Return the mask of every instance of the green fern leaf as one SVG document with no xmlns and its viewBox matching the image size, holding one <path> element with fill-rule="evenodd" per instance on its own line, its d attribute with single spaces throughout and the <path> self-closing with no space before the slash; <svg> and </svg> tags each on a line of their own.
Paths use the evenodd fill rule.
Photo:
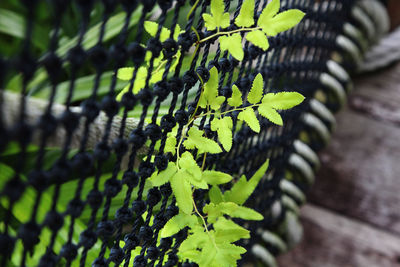
<svg viewBox="0 0 400 267">
<path fill-rule="evenodd" d="M 200 153 L 204 153 L 206 152 L 214 154 L 223 152 L 222 151 L 222 150 L 218 143 L 213 140 L 207 138 L 203 136 L 203 132 L 198 129 L 194 127 L 192 127 L 188 132 L 188 136 L 187 140 L 184 141 L 183 145 L 188 149 L 192 149 L 196 148 L 199 149 Z"/>
<path fill-rule="evenodd" d="M 164 152 L 167 153 L 169 152 L 173 154 L 171 155 L 174 155 L 176 151 L 176 144 L 177 142 L 175 137 L 174 136 L 171 136 L 167 137 L 164 149 Z"/>
<path fill-rule="evenodd" d="M 219 83 L 218 71 L 216 67 L 214 67 L 210 69 L 210 77 L 208 81 L 204 85 L 204 90 L 200 98 L 199 102 L 199 106 L 203 108 L 206 108 L 208 104 L 212 110 L 218 110 L 223 102 L 225 101 L 225 97 L 221 96 L 218 96 L 218 81 Z"/>
<path fill-rule="evenodd" d="M 187 226 L 192 227 L 197 224 L 197 217 L 193 215 L 189 215 L 184 213 L 179 213 L 179 214 L 173 217 L 169 220 L 167 222 L 161 230 L 160 234 L 162 238 L 169 237 L 175 234 Z"/>
<path fill-rule="evenodd" d="M 254 45 L 264 50 L 265 52 L 269 47 L 269 43 L 267 37 L 263 31 L 259 30 L 250 32 L 246 35 L 246 39 L 249 41 Z"/>
<path fill-rule="evenodd" d="M 278 125 L 281 126 L 283 125 L 283 121 L 281 115 L 274 109 L 271 106 L 263 104 L 258 108 L 258 112 L 261 113 L 259 114 L 266 118 L 273 123 Z"/>
<path fill-rule="evenodd" d="M 220 217 L 213 225 L 213 226 L 215 230 L 215 236 L 217 241 L 222 240 L 226 242 L 232 243 L 244 238 L 250 238 L 250 231 L 242 227 L 235 223 L 231 220 L 229 220 L 223 217 Z"/>
<path fill-rule="evenodd" d="M 250 187 L 249 186 L 246 178 L 245 175 L 242 175 L 239 180 L 235 183 L 234 184 L 230 190 L 226 191 L 223 195 L 223 199 L 228 202 L 232 202 L 236 203 L 240 205 L 244 204 L 245 202 L 248 198 L 253 192 L 255 188 L 254 189 Z"/>
<path fill-rule="evenodd" d="M 270 30 L 272 17 L 273 18 L 279 11 L 280 7 L 280 0 L 272 0 L 263 10 L 260 15 L 257 22 L 257 25 L 260 26 L 265 33 L 270 36 L 274 36 L 278 33 L 273 32 L 275 31 Z"/>
<path fill-rule="evenodd" d="M 249 127 L 255 132 L 259 133 L 260 131 L 260 125 L 258 120 L 253 109 L 250 107 L 247 108 L 239 113 L 238 118 L 240 120 L 246 122 Z"/>
<path fill-rule="evenodd" d="M 233 202 L 222 202 L 216 205 L 212 203 L 210 203 L 204 206 L 203 211 L 205 213 L 208 215 L 208 221 L 212 223 L 216 222 L 217 218 L 218 218 L 225 214 L 234 218 L 240 218 L 246 220 L 262 220 L 263 216 L 257 212 L 252 209 L 246 207 L 240 206 Z"/>
<path fill-rule="evenodd" d="M 205 22 L 205 27 L 210 31 L 220 28 L 224 29 L 225 28 L 229 27 L 230 23 L 230 20 L 229 13 L 224 12 L 225 5 L 224 4 L 223 0 L 211 0 L 211 15 L 209 14 L 203 14 L 202 16 Z"/>
<path fill-rule="evenodd" d="M 263 96 L 262 105 L 268 105 L 273 108 L 276 109 L 281 110 L 285 110 L 293 108 L 293 107 L 298 105 L 304 101 L 305 97 L 299 93 L 295 92 L 282 92 L 278 93 L 269 93 Z"/>
<path fill-rule="evenodd" d="M 243 174 L 240 179 L 232 186 L 231 190 L 224 192 L 223 198 L 228 202 L 232 202 L 236 203 L 240 205 L 244 204 L 247 199 L 249 198 L 256 188 L 261 179 L 267 171 L 269 164 L 269 160 L 266 160 L 263 164 L 248 181 Z"/>
<path fill-rule="evenodd" d="M 186 172 L 185 173 L 185 177 L 188 182 L 197 188 L 206 189 L 208 189 L 208 185 L 206 181 L 202 179 L 202 173 L 201 169 L 197 164 L 193 157 L 193 156 L 190 152 L 186 151 L 181 156 L 179 160 L 179 165 L 182 171 Z"/>
<path fill-rule="evenodd" d="M 302 20 L 305 15 L 305 13 L 297 9 L 291 9 L 293 10 L 288 10 L 280 13 L 273 18 L 271 19 L 271 23 L 269 31 L 274 35 L 270 35 L 273 36 L 277 34 L 281 32 L 287 31 L 295 26 Z"/>
<path fill-rule="evenodd" d="M 217 204 L 224 201 L 224 198 L 222 193 L 219 187 L 217 186 L 212 186 L 210 190 L 209 189 L 209 194 L 210 202 L 216 204 Z"/>
<path fill-rule="evenodd" d="M 122 80 L 129 81 L 132 79 L 135 68 L 133 67 L 126 67 L 118 69 L 117 74 L 117 78 Z"/>
<path fill-rule="evenodd" d="M 279 4 L 280 6 L 279 0 L 274 0 L 263 10 L 256 24 L 261 27 L 264 32 L 269 36 L 274 36 L 281 32 L 285 31 L 292 28 L 298 24 L 303 18 L 305 14 L 301 11 L 297 9 L 293 9 L 282 12 L 278 14 L 277 13 L 279 10 Z"/>
<path fill-rule="evenodd" d="M 232 266 L 237 266 L 237 261 L 241 258 L 241 254 L 243 254 L 247 251 L 243 247 L 239 246 L 226 242 L 217 245 L 218 251 L 218 252 L 213 260 L 213 264 L 215 264 L 211 266 L 227 267 Z"/>
<path fill-rule="evenodd" d="M 219 252 L 215 246 L 213 246 L 213 244 L 210 240 L 209 245 L 204 245 L 202 248 L 202 252 L 200 257 L 198 260 L 199 267 L 213 266 L 217 266 L 215 262 L 216 257 Z M 223 265 L 218 265 L 221 266 L 225 266 Z"/>
<path fill-rule="evenodd" d="M 151 21 L 145 21 L 144 24 L 144 29 L 145 29 L 147 33 L 153 37 L 155 37 L 157 33 L 158 29 L 158 23 Z M 160 35 L 160 41 L 163 42 L 169 38 L 170 36 L 170 31 L 168 28 L 164 27 L 163 26 Z M 179 25 L 177 24 L 175 29 L 173 38 L 176 42 L 181 31 L 181 29 Z"/>
<path fill-rule="evenodd" d="M 254 23 L 254 17 L 255 1 L 253 0 L 247 0 L 243 2 L 243 3 L 239 14 L 235 20 L 235 24 L 239 27 L 249 27 L 253 25 Z"/>
<path fill-rule="evenodd" d="M 263 10 L 259 17 L 258 24 L 260 27 L 261 25 L 259 24 L 264 22 L 262 21 L 269 19 L 273 17 L 279 12 L 280 6 L 280 0 L 272 0 Z"/>
<path fill-rule="evenodd" d="M 198 180 L 200 180 L 202 176 L 202 172 L 200 167 L 197 164 L 193 156 L 190 152 L 186 151 L 181 156 L 179 160 L 179 167 L 184 170 L 185 170 L 189 173 L 195 177 L 197 177 Z"/>
<path fill-rule="evenodd" d="M 154 186 L 160 186 L 168 182 L 173 175 L 177 172 L 177 169 L 175 163 L 171 162 L 169 162 L 167 168 L 164 170 L 160 172 L 156 172 L 148 179 L 152 184 Z"/>
<path fill-rule="evenodd" d="M 202 179 L 203 179 L 209 184 L 214 185 L 223 184 L 227 183 L 232 180 L 232 176 L 226 173 L 221 172 L 217 171 L 209 170 L 205 170 L 207 171 L 203 171 L 202 175 Z"/>
<path fill-rule="evenodd" d="M 147 68 L 143 66 L 138 69 L 132 90 L 134 94 L 136 94 L 145 87 L 146 79 L 146 78 L 148 74 Z M 125 68 L 120 68 L 117 73 L 117 78 L 121 79 L 122 80 L 130 81 L 132 79 L 133 75 L 134 68 L 132 67 L 127 67 Z M 127 92 L 129 91 L 130 85 L 128 84 L 118 95 L 116 99 L 119 101 L 121 100 L 123 95 Z"/>
<path fill-rule="evenodd" d="M 232 142 L 233 138 L 232 135 L 232 131 L 233 123 L 231 117 L 223 117 L 222 119 L 214 118 L 211 122 L 211 130 L 213 131 L 217 131 L 218 137 L 219 142 L 221 143 L 224 149 L 228 152 L 229 152 L 232 146 Z"/>
<path fill-rule="evenodd" d="M 261 73 L 257 74 L 253 81 L 251 89 L 247 97 L 247 101 L 252 104 L 256 104 L 261 101 L 262 95 L 263 95 L 263 91 L 264 83 L 262 75 L 260 74 Z"/>
<path fill-rule="evenodd" d="M 244 53 L 242 43 L 242 39 L 240 34 L 239 33 L 235 33 L 229 36 L 224 35 L 219 37 L 220 47 L 221 51 L 225 51 L 228 50 L 231 55 L 236 59 L 240 61 L 242 61 L 244 57 Z"/>
<path fill-rule="evenodd" d="M 233 85 L 232 88 L 232 95 L 228 100 L 228 104 L 233 107 L 237 107 L 242 105 L 243 103 L 242 98 L 242 94 L 239 89 L 236 85 Z"/>
<path fill-rule="evenodd" d="M 213 247 L 212 241 L 209 236 L 202 227 L 193 227 L 191 232 L 193 232 L 180 244 L 179 251 L 178 255 L 182 258 L 195 262 L 200 265 L 200 261 L 203 251 L 198 250 L 205 247 Z M 213 255 L 211 251 L 211 255 Z"/>
<path fill-rule="evenodd" d="M 193 209 L 192 198 L 192 189 L 190 184 L 185 178 L 185 176 L 186 172 L 184 171 L 179 170 L 170 180 L 170 184 L 176 200 L 178 206 L 181 211 L 187 214 L 191 214 L 191 213 Z"/>
<path fill-rule="evenodd" d="M 224 210 L 224 214 L 228 215 L 231 217 L 236 218 L 240 218 L 246 220 L 255 220 L 260 221 L 258 220 L 263 220 L 264 218 L 261 214 L 254 210 L 246 207 L 237 205 L 236 203 L 230 202 L 224 202 L 226 203 L 221 203 L 218 205 L 222 205 L 222 209 Z"/>
</svg>

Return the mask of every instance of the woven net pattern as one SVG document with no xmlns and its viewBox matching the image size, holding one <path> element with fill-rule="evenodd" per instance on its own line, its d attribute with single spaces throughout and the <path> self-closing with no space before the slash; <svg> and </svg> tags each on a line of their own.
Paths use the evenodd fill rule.
<svg viewBox="0 0 400 267">
<path fill-rule="evenodd" d="M 350 13 L 354 0 L 289 0 L 281 2 L 281 10 L 296 8 L 306 12 L 304 20 L 294 29 L 269 38 L 270 48 L 266 51 L 244 42 L 245 59 L 239 62 L 221 50 L 215 38 L 202 43 L 194 50 L 198 37 L 194 30 L 203 38 L 213 34 L 205 29 L 202 14 L 209 11 L 210 2 L 206 0 L 120 0 L 23 0 L 19 1 L 0 1 L 0 40 L 3 47 L 0 53 L 0 266 L 157 266 L 196 265 L 188 262 L 180 262 L 176 254 L 187 233 L 185 228 L 172 237 L 159 239 L 160 228 L 179 211 L 169 185 L 148 189 L 146 181 L 156 168 L 162 170 L 175 156 L 164 152 L 167 134 L 178 124 L 178 135 L 194 110 L 201 91 L 199 77 L 206 79 L 214 65 L 220 72 L 219 93 L 229 98 L 235 83 L 244 94 L 250 90 L 251 82 L 257 73 L 261 73 L 265 81 L 265 92 L 298 91 L 307 98 L 299 107 L 281 113 L 285 123 L 281 128 L 260 117 L 261 131 L 257 135 L 244 125 L 237 123 L 237 113 L 233 114 L 233 146 L 230 152 L 207 156 L 205 166 L 234 175 L 252 175 L 266 159 L 270 158 L 270 167 L 254 193 L 246 204 L 264 215 L 264 221 L 246 223 L 246 228 L 252 231 L 252 238 L 242 244 L 248 251 L 240 263 L 261 261 L 251 253 L 255 244 L 261 244 L 270 255 L 278 255 L 283 248 L 263 238 L 263 233 L 271 233 L 285 244 L 291 244 L 294 233 L 288 222 L 291 215 L 296 216 L 296 207 L 302 203 L 301 195 L 309 189 L 311 183 L 306 170 L 299 168 L 295 142 L 300 140 L 313 150 L 319 150 L 325 143 L 320 127 L 330 130 L 333 126 L 328 118 L 320 115 L 310 103 L 317 100 L 328 110 L 335 111 L 340 107 L 340 97 L 328 86 L 321 81 L 321 73 L 329 72 L 326 62 L 336 57 L 346 69 L 354 68 L 354 60 L 337 44 L 337 37 L 343 33 L 343 24 L 352 20 Z M 244 0 L 225 1 L 225 10 L 230 12 L 233 22 Z M 118 69 L 127 66 L 137 67 L 129 81 L 120 81 L 116 75 Z M 193 196 L 200 210 L 208 201 L 207 190 L 196 190 Z M 146 20 L 157 21 L 158 27 L 154 38 L 144 30 Z M 210 128 L 209 118 L 204 117 L 200 126 L 210 138 L 216 138 Z M 21 23 L 22 27 L 7 28 L 3 22 L 13 18 Z M 164 68 L 161 81 L 153 83 L 151 73 Z M 148 74 L 144 80 L 138 80 L 139 66 L 144 66 Z M 268 0 L 255 0 L 256 11 L 267 6 Z M 161 42 L 162 26 L 170 29 L 169 37 Z M 316 162 L 302 158 L 312 171 Z M 129 90 L 118 100 L 117 95 L 127 85 Z M 155 60 L 161 52 L 166 60 L 161 64 Z M 133 88 L 140 82 L 144 88 L 135 94 Z M 318 118 L 322 126 L 316 127 L 310 118 Z M 153 56 L 145 59 L 146 51 L 151 51 Z M 176 52 L 183 54 L 177 61 Z M 173 36 L 180 30 L 176 41 Z M 346 88 L 346 82 L 339 81 Z"/>
</svg>

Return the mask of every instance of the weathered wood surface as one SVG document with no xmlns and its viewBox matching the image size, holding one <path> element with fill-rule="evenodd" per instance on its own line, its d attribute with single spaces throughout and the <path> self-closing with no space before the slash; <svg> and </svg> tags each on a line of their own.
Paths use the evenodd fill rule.
<svg viewBox="0 0 400 267">
<path fill-rule="evenodd" d="M 304 238 L 300 245 L 290 252 L 290 253 L 279 258 L 279 266 L 286 267 L 400 267 L 400 238 L 396 237 L 390 233 L 377 229 L 359 221 L 353 220 L 309 204 L 303 207 L 301 217 L 304 227 Z"/>
<path fill-rule="evenodd" d="M 310 193 L 309 198 L 311 202 L 350 217 L 356 218 L 374 225 L 400 234 L 400 83 L 400 63 L 395 66 L 376 74 L 358 78 L 355 82 L 355 89 L 350 98 L 350 107 L 339 113 L 337 117 L 338 126 L 333 136 L 331 144 L 320 154 L 323 167 L 317 175 L 316 183 Z"/>
<path fill-rule="evenodd" d="M 349 104 L 351 110 L 379 121 L 384 122 L 389 122 L 397 126 L 400 126 L 400 64 L 372 75 L 365 75 L 357 78 L 355 81 L 356 90 L 350 95 Z"/>
<path fill-rule="evenodd" d="M 302 210 L 302 217 L 305 233 L 303 242 L 294 250 L 279 258 L 280 266 L 287 267 L 387 267 L 400 267 L 400 64 L 397 65 L 378 73 L 358 77 L 355 81 L 355 89 L 349 100 L 349 107 L 339 113 L 337 117 L 338 125 L 330 145 L 321 154 L 322 168 L 317 174 L 316 183 L 308 195 L 310 204 Z"/>
<path fill-rule="evenodd" d="M 349 111 L 344 111 L 338 118 L 338 126 L 331 143 L 326 151 L 321 154 L 322 169 L 317 173 L 316 182 L 309 195 L 309 202 L 329 209 L 350 217 L 373 224 L 378 227 L 400 233 L 400 129 L 389 124 L 371 119 Z"/>
</svg>

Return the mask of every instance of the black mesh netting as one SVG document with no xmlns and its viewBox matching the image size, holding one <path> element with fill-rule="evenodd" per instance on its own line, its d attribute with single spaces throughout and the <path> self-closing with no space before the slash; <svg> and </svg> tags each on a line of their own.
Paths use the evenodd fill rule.
<svg viewBox="0 0 400 267">
<path fill-rule="evenodd" d="M 331 128 L 330 112 L 340 108 L 342 95 L 333 89 L 336 84 L 320 78 L 330 71 L 328 62 L 336 61 L 349 71 L 354 65 L 354 58 L 338 43 L 338 36 L 343 35 L 343 24 L 349 22 L 359 26 L 350 13 L 354 3 L 350 0 L 289 0 L 281 2 L 281 9 L 298 8 L 306 13 L 306 18 L 295 28 L 270 39 L 270 48 L 265 52 L 244 42 L 245 58 L 240 63 L 221 50 L 213 38 L 200 44 L 198 51 L 192 48 L 198 39 L 193 29 L 203 38 L 212 34 L 206 31 L 201 14 L 209 11 L 209 1 L 161 0 L 47 0 L 2 0 L 0 4 L 0 256 L 1 266 L 171 266 L 182 264 L 176 254 L 186 235 L 185 228 L 171 238 L 159 238 L 159 230 L 178 210 L 168 185 L 150 189 L 144 183 L 156 168 L 163 169 L 174 156 L 163 152 L 167 134 L 178 124 L 178 135 L 188 118 L 195 110 L 201 87 L 198 77 L 207 77 L 209 69 L 214 66 L 220 71 L 219 93 L 229 97 L 234 83 L 244 92 L 248 92 L 255 74 L 261 73 L 265 80 L 265 92 L 298 91 L 307 98 L 299 107 L 281 113 L 285 123 L 279 128 L 261 117 L 261 132 L 257 134 L 236 123 L 237 114 L 233 114 L 234 143 L 231 152 L 207 156 L 205 166 L 236 175 L 251 175 L 269 157 L 270 166 L 266 175 L 246 205 L 262 213 L 266 219 L 258 222 L 245 222 L 245 227 L 252 231 L 251 239 L 240 244 L 248 250 L 241 263 L 267 261 L 258 245 L 271 255 L 276 255 L 295 239 L 296 231 L 288 217 L 295 216 L 303 195 L 312 182 L 312 169 L 317 165 L 311 154 L 326 142 L 324 133 Z M 152 57 L 148 58 L 146 79 L 137 81 L 138 67 L 129 81 L 118 80 L 115 74 L 120 67 L 142 66 L 147 50 L 155 54 L 164 53 L 165 61 L 162 66 Z M 224 1 L 233 21 L 239 13 L 243 0 Z M 200 209 L 208 200 L 205 190 L 196 190 L 193 197 Z M 143 29 L 146 20 L 155 21 L 159 24 L 154 38 Z M 165 68 L 161 81 L 152 84 L 151 73 L 158 68 Z M 210 138 L 216 138 L 210 130 L 209 119 L 204 117 L 200 126 Z M 171 29 L 169 38 L 160 42 L 161 26 Z M 256 10 L 262 10 L 268 0 L 255 0 Z M 143 82 L 143 89 L 137 94 L 132 93 L 137 82 Z M 115 98 L 126 85 L 128 90 L 121 99 Z M 348 80 L 333 79 L 346 89 Z M 172 37 L 178 31 L 177 24 L 182 31 L 176 42 Z M 176 63 L 174 55 L 179 51 L 182 55 Z M 278 240 L 268 239 L 267 232 Z"/>
</svg>

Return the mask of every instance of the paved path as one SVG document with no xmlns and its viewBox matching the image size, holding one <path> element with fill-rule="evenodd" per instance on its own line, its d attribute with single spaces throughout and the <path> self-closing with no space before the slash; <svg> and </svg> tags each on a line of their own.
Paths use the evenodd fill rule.
<svg viewBox="0 0 400 267">
<path fill-rule="evenodd" d="M 309 194 L 309 203 L 302 210 L 302 217 L 305 233 L 302 243 L 292 251 L 279 257 L 280 266 L 291 267 L 400 267 L 400 63 L 378 73 L 366 75 L 355 79 L 355 91 L 351 93 L 348 106 L 337 115 L 338 125 L 330 145 L 321 153 L 322 167 L 318 173 L 316 183 Z"/>
</svg>

